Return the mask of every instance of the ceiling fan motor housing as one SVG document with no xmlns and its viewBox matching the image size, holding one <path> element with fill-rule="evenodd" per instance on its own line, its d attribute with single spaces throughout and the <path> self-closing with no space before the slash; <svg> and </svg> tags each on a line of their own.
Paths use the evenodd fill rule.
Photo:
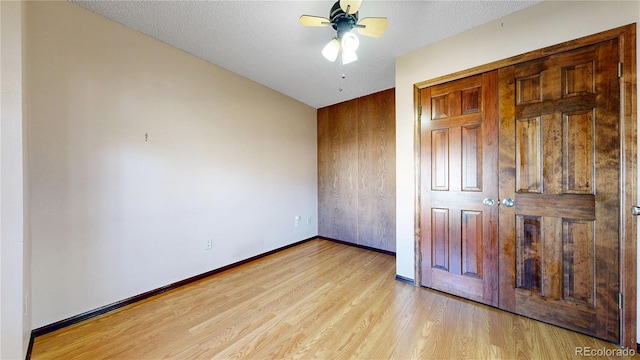
<svg viewBox="0 0 640 360">
<path fill-rule="evenodd" d="M 337 1 L 332 7 L 330 13 L 330 19 L 333 27 L 337 32 L 337 37 L 341 38 L 343 33 L 347 32 L 353 29 L 356 24 L 358 20 L 358 13 L 348 14 L 343 11 L 340 6 L 340 1 Z"/>
</svg>

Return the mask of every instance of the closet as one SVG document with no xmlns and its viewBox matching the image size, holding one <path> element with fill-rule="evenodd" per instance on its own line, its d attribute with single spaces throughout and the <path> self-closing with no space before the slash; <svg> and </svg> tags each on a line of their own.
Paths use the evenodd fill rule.
<svg viewBox="0 0 640 360">
<path fill-rule="evenodd" d="M 319 203 L 318 226 L 319 235 L 325 237 L 362 246 L 395 253 L 395 198 L 395 90 L 394 88 L 318 109 L 318 197 Z"/>
<path fill-rule="evenodd" d="M 420 142 L 417 152 L 420 166 L 419 183 L 418 279 L 422 285 L 617 343 L 635 343 L 635 274 L 636 228 L 628 209 L 635 200 L 635 106 L 627 107 L 635 100 L 635 54 L 628 42 L 635 44 L 634 26 L 614 30 L 493 64 L 480 73 L 460 74 L 416 87 Z M 623 308 L 623 297 L 632 305 Z"/>
</svg>

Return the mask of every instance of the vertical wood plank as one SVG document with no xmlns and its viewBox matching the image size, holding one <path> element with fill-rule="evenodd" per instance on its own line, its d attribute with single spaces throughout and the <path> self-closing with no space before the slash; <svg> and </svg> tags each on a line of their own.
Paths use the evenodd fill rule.
<svg viewBox="0 0 640 360">
<path fill-rule="evenodd" d="M 358 183 L 357 148 L 357 110 L 356 101 L 352 100 L 322 109 L 318 113 L 318 147 L 320 165 L 319 170 L 319 201 L 319 229 L 319 235 L 348 242 L 357 243 L 357 187 Z"/>
<path fill-rule="evenodd" d="M 317 153 L 318 159 L 318 232 L 320 236 L 329 236 L 331 227 L 331 205 L 332 199 L 330 191 L 331 187 L 331 160 L 330 156 L 331 152 L 331 146 L 329 114 L 329 108 L 325 107 L 317 110 L 317 145 L 318 149 Z"/>
<path fill-rule="evenodd" d="M 395 251 L 395 127 L 395 89 L 391 89 L 369 95 L 358 99 L 358 172 L 359 176 L 358 193 L 358 244 L 389 251 Z"/>
</svg>

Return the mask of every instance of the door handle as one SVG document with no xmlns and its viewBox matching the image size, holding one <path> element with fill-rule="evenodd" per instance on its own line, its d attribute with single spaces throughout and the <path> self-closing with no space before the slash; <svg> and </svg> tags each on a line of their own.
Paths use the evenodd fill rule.
<svg viewBox="0 0 640 360">
<path fill-rule="evenodd" d="M 514 199 L 510 198 L 505 198 L 504 200 L 503 198 L 502 204 L 506 207 L 512 207 L 516 204 L 515 203 Z"/>
<path fill-rule="evenodd" d="M 490 198 L 486 198 L 483 200 L 483 204 L 490 207 L 494 205 L 495 203 L 496 202 L 492 199 Z"/>
<path fill-rule="evenodd" d="M 632 206 L 631 209 L 631 214 L 634 216 L 639 216 L 640 214 L 640 207 L 638 206 Z"/>
</svg>

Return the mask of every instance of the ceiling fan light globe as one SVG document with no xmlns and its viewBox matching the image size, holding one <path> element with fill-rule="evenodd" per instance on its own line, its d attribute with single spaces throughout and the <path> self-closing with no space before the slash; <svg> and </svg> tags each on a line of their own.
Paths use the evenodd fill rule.
<svg viewBox="0 0 640 360">
<path fill-rule="evenodd" d="M 340 48 L 340 42 L 336 39 L 334 38 L 324 47 L 322 51 L 322 55 L 328 60 L 334 63 L 337 58 Z"/>
<path fill-rule="evenodd" d="M 343 51 L 347 52 L 351 52 L 355 53 L 359 46 L 359 41 L 358 37 L 354 34 L 350 32 L 347 32 L 342 35 L 341 44 Z"/>
<path fill-rule="evenodd" d="M 343 48 L 342 57 L 342 64 L 345 65 L 355 61 L 358 59 L 357 55 L 355 51 L 345 51 Z"/>
</svg>

